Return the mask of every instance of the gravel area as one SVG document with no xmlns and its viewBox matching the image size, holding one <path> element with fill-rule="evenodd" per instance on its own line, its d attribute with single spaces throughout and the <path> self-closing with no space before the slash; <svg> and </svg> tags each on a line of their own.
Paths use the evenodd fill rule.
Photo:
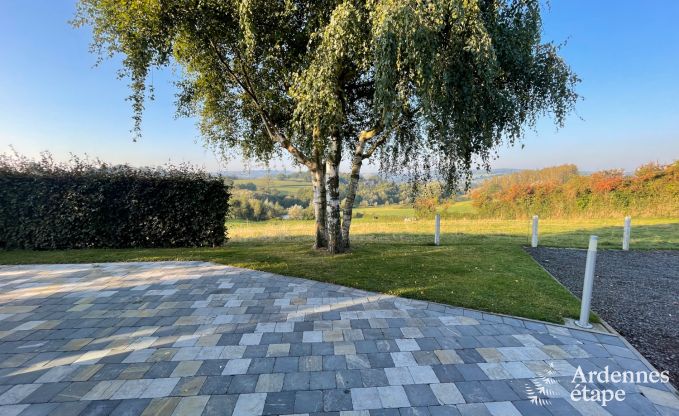
<svg viewBox="0 0 679 416">
<path fill-rule="evenodd" d="M 597 260 L 592 303 L 592 309 L 619 332 L 653 364 L 660 370 L 669 370 L 673 384 L 679 387 L 679 251 L 639 251 L 599 250 Z M 533 257 L 575 295 L 581 298 L 586 256 L 586 250 L 548 248 L 525 248 Z"/>
</svg>

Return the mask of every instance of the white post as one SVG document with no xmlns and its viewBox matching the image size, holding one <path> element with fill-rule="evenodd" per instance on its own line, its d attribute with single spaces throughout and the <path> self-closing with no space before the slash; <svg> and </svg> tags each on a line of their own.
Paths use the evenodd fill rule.
<svg viewBox="0 0 679 416">
<path fill-rule="evenodd" d="M 435 221 L 435 239 L 434 244 L 438 246 L 439 244 L 440 246 L 440 214 L 436 214 Z"/>
<path fill-rule="evenodd" d="M 587 252 L 586 265 L 584 280 L 580 315 L 580 319 L 576 324 L 583 328 L 592 328 L 592 326 L 589 322 L 589 317 L 594 276 L 596 261 L 596 257 L 598 238 L 597 236 L 591 235 L 589 242 L 589 247 Z"/>
<path fill-rule="evenodd" d="M 630 241 L 631 229 L 631 218 L 630 216 L 626 216 L 624 222 L 624 226 L 623 243 L 622 248 L 625 252 L 629 250 Z"/>
<path fill-rule="evenodd" d="M 534 214 L 532 221 L 532 230 L 531 247 L 535 248 L 536 247 L 538 246 L 538 216 Z"/>
</svg>

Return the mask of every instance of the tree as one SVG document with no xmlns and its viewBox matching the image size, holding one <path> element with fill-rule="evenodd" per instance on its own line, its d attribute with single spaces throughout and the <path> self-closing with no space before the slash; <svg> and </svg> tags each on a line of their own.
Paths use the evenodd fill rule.
<svg viewBox="0 0 679 416">
<path fill-rule="evenodd" d="M 541 41 L 540 0 L 232 0 L 80 0 L 75 25 L 92 25 L 94 49 L 105 55 L 123 54 L 122 75 L 129 77 L 136 133 L 140 132 L 141 116 L 148 93 L 147 80 L 151 68 L 177 64 L 182 70 L 177 103 L 179 115 L 197 116 L 203 138 L 227 155 L 237 148 L 245 158 L 266 161 L 285 152 L 311 172 L 316 230 L 316 247 L 326 247 L 332 254 L 348 248 L 352 213 L 363 161 L 376 158 L 384 172 L 407 174 L 414 182 L 438 176 L 450 189 L 460 184 L 468 185 L 474 159 L 487 168 L 495 148 L 503 142 L 514 144 L 541 114 L 550 114 L 560 126 L 578 98 L 574 88 L 578 79 L 557 53 L 557 46 Z M 345 153 L 350 152 L 351 173 L 341 219 L 338 167 Z"/>
</svg>

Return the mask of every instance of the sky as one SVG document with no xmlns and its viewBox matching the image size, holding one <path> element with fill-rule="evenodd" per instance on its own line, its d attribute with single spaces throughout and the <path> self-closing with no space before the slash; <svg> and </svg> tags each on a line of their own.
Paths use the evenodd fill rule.
<svg viewBox="0 0 679 416">
<path fill-rule="evenodd" d="M 75 29 L 67 22 L 74 16 L 75 2 L 71 0 L 1 0 L 0 5 L 0 153 L 9 152 L 11 146 L 20 153 L 35 157 L 45 149 L 61 160 L 68 158 L 69 153 L 98 157 L 108 162 L 141 165 L 189 162 L 212 171 L 262 168 L 235 158 L 226 164 L 204 146 L 192 119 L 175 118 L 173 81 L 178 75 L 168 71 L 157 71 L 151 76 L 157 99 L 148 103 L 144 114 L 142 138 L 135 142 L 131 132 L 132 123 L 127 82 L 116 77 L 120 59 L 107 60 L 95 68 L 96 56 L 89 52 L 90 32 L 87 28 Z M 582 80 L 576 90 L 583 97 L 563 129 L 557 129 L 549 119 L 540 120 L 535 130 L 527 133 L 522 146 L 500 148 L 493 167 L 532 169 L 573 162 L 583 171 L 618 168 L 630 171 L 647 162 L 669 163 L 679 158 L 679 27 L 675 24 L 679 11 L 679 0 L 632 1 L 604 0 L 552 0 L 543 15 L 544 27 L 543 39 L 565 44 L 560 52 Z M 272 163 L 269 168 L 295 170 L 286 159 Z"/>
</svg>

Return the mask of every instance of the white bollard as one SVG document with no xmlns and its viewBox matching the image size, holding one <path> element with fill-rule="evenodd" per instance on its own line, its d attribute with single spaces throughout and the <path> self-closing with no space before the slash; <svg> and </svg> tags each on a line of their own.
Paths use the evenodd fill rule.
<svg viewBox="0 0 679 416">
<path fill-rule="evenodd" d="M 532 230 L 531 247 L 535 248 L 536 247 L 538 246 L 538 216 L 534 214 L 532 221 Z"/>
<path fill-rule="evenodd" d="M 598 237 L 594 235 L 590 236 L 589 245 L 587 253 L 586 264 L 581 304 L 580 319 L 575 324 L 583 328 L 592 328 L 592 326 L 589 322 L 589 318 L 592 292 L 596 260 Z"/>
<path fill-rule="evenodd" d="M 630 241 L 631 229 L 631 218 L 630 216 L 626 216 L 624 222 L 624 226 L 623 243 L 622 248 L 625 252 L 629 250 Z"/>
<path fill-rule="evenodd" d="M 434 243 L 436 246 L 440 245 L 440 214 L 436 214 L 435 221 L 435 239 Z"/>
</svg>

